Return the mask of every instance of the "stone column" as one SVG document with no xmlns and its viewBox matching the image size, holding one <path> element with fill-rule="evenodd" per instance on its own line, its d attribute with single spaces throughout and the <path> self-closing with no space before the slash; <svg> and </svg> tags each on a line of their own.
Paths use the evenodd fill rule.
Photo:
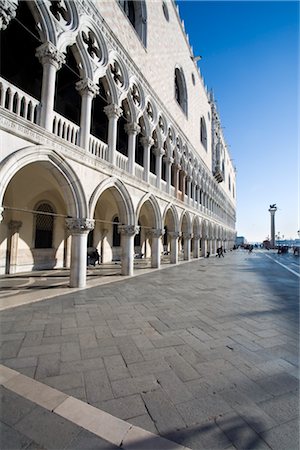
<svg viewBox="0 0 300 450">
<path fill-rule="evenodd" d="M 76 88 L 79 92 L 82 98 L 81 105 L 80 130 L 79 145 L 83 148 L 87 150 L 89 149 L 89 143 L 91 123 L 92 101 L 95 96 L 99 93 L 99 88 L 93 81 L 88 78 L 86 78 L 76 83 Z"/>
<path fill-rule="evenodd" d="M 192 234 L 190 233 L 185 232 L 183 233 L 184 243 L 184 260 L 190 260 L 191 258 L 191 242 Z"/>
<path fill-rule="evenodd" d="M 171 188 L 171 172 L 172 164 L 174 160 L 172 157 L 166 157 L 166 181 L 167 193 L 170 194 Z"/>
<path fill-rule="evenodd" d="M 125 130 L 128 135 L 128 170 L 130 174 L 134 175 L 135 162 L 136 142 L 136 136 L 141 130 L 140 126 L 137 123 L 133 122 L 125 125 Z"/>
<path fill-rule="evenodd" d="M 116 163 L 116 153 L 117 131 L 117 123 L 119 118 L 122 114 L 122 108 L 115 104 L 111 104 L 104 107 L 104 111 L 109 119 L 108 130 L 108 143 L 109 157 L 109 161 L 114 167 Z"/>
<path fill-rule="evenodd" d="M 8 246 L 8 273 L 12 274 L 16 273 L 17 269 L 18 244 L 19 236 L 19 231 L 22 225 L 22 221 L 11 220 L 8 224 L 9 233 Z"/>
<path fill-rule="evenodd" d="M 40 125 L 52 133 L 53 121 L 53 115 L 55 94 L 56 76 L 57 72 L 65 62 L 66 58 L 64 54 L 59 52 L 53 44 L 49 42 L 46 42 L 36 49 L 36 55 L 43 67 L 43 74 L 41 98 Z"/>
<path fill-rule="evenodd" d="M 270 207 L 268 211 L 270 212 L 271 226 L 271 248 L 275 248 L 275 214 L 277 210 L 276 204 L 272 205 L 270 205 Z"/>
<path fill-rule="evenodd" d="M 155 164 L 156 162 L 156 186 L 159 190 L 161 186 L 161 182 L 162 162 L 162 157 L 164 154 L 165 153 L 163 148 L 156 148 L 154 154 L 155 152 L 156 159 Z"/>
<path fill-rule="evenodd" d="M 188 174 L 186 177 L 187 181 L 187 204 L 190 205 L 191 193 L 191 178 Z"/>
<path fill-rule="evenodd" d="M 150 149 L 152 146 L 154 142 L 153 138 L 149 137 L 145 137 L 141 138 L 141 144 L 143 145 L 144 149 L 144 179 L 147 183 L 149 182 L 150 162 Z"/>
<path fill-rule="evenodd" d="M 194 246 L 193 247 L 193 257 L 195 258 L 199 258 L 200 254 L 199 247 L 200 241 L 200 237 L 202 237 L 198 234 L 194 234 L 193 238 L 193 242 Z"/>
<path fill-rule="evenodd" d="M 178 262 L 178 240 L 180 236 L 180 233 L 178 232 L 168 232 L 169 235 L 171 240 L 170 245 L 170 263 L 175 264 L 179 263 Z"/>
<path fill-rule="evenodd" d="M 187 173 L 183 172 L 182 181 L 182 199 L 183 203 L 185 199 L 185 186 L 186 174 Z"/>
<path fill-rule="evenodd" d="M 179 173 L 181 166 L 179 164 L 175 164 L 174 167 L 175 172 L 174 177 L 175 187 L 174 185 L 175 190 L 175 194 L 176 200 L 178 197 L 179 180 Z"/>
<path fill-rule="evenodd" d="M 160 229 L 153 229 L 149 232 L 152 238 L 151 249 L 151 267 L 154 268 L 160 268 L 160 239 L 163 235 L 165 231 L 166 230 Z"/>
<path fill-rule="evenodd" d="M 70 232 L 72 237 L 71 248 L 71 256 L 70 279 L 70 287 L 85 287 L 86 283 L 87 252 L 87 236 L 90 231 L 94 228 L 94 220 L 90 219 L 82 218 L 67 218 L 66 223 L 67 227 Z"/>
<path fill-rule="evenodd" d="M 201 243 L 201 257 L 206 257 L 207 251 L 207 239 L 203 237 L 202 236 Z"/>
<path fill-rule="evenodd" d="M 121 265 L 121 271 L 122 275 L 126 275 L 133 276 L 134 258 L 134 237 L 139 231 L 139 227 L 132 225 L 118 225 L 118 229 L 121 234 L 121 244 L 122 248 Z"/>
<path fill-rule="evenodd" d="M 10 21 L 15 18 L 18 5 L 18 0 L 6 0 L 0 2 L 0 30 L 5 30 L 7 27 Z"/>
<path fill-rule="evenodd" d="M 191 184 L 192 200 L 192 205 L 194 208 L 197 203 L 197 200 L 196 196 L 197 194 L 196 185 L 194 181 L 192 180 Z"/>
</svg>

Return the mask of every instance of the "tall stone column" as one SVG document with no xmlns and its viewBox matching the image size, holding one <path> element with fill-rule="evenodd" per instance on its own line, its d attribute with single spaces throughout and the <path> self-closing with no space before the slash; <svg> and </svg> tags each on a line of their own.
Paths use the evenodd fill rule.
<svg viewBox="0 0 300 450">
<path fill-rule="evenodd" d="M 207 239 L 203 237 L 202 236 L 201 243 L 201 257 L 206 257 L 207 251 Z"/>
<path fill-rule="evenodd" d="M 268 211 L 270 212 L 271 226 L 271 248 L 275 248 L 275 214 L 277 210 L 276 204 L 272 205 L 270 205 L 270 207 Z"/>
<path fill-rule="evenodd" d="M 142 138 L 141 139 L 141 144 L 143 145 L 144 151 L 144 159 L 143 157 L 144 163 L 144 181 L 149 182 L 150 162 L 150 150 L 154 142 L 153 138 L 149 137 L 144 137 Z"/>
<path fill-rule="evenodd" d="M 160 239 L 163 235 L 165 231 L 166 230 L 160 229 L 153 229 L 149 232 L 152 238 L 151 249 L 151 267 L 154 268 L 160 268 L 160 264 L 161 260 L 160 255 Z"/>
<path fill-rule="evenodd" d="M 6 0 L 0 2 L 0 30 L 5 30 L 7 27 L 10 21 L 15 18 L 18 5 L 18 0 Z"/>
<path fill-rule="evenodd" d="M 186 177 L 187 181 L 187 204 L 190 205 L 191 193 L 191 178 L 188 174 Z"/>
<path fill-rule="evenodd" d="M 53 121 L 53 115 L 55 94 L 56 76 L 57 72 L 65 62 L 66 57 L 63 53 L 59 52 L 53 44 L 49 42 L 46 42 L 36 49 L 36 55 L 43 67 L 43 74 L 42 85 L 41 100 L 40 125 L 52 133 Z"/>
<path fill-rule="evenodd" d="M 170 263 L 175 264 L 179 263 L 178 262 L 178 240 L 180 236 L 180 233 L 178 232 L 171 231 L 167 233 L 169 234 L 171 240 L 170 245 Z"/>
<path fill-rule="evenodd" d="M 137 123 L 133 122 L 125 125 L 125 130 L 128 135 L 128 169 L 129 173 L 133 175 L 134 173 L 135 162 L 136 142 L 136 137 L 137 135 L 141 130 L 140 126 Z"/>
<path fill-rule="evenodd" d="M 19 231 L 22 225 L 22 221 L 12 220 L 8 223 L 9 234 L 8 245 L 8 273 L 12 274 L 16 273 L 17 269 L 18 244 L 19 236 Z"/>
<path fill-rule="evenodd" d="M 198 234 L 194 234 L 193 237 L 193 257 L 195 258 L 199 258 L 200 254 L 199 243 L 200 245 L 200 237 L 202 237 Z"/>
<path fill-rule="evenodd" d="M 121 244 L 122 248 L 121 263 L 121 271 L 122 275 L 126 275 L 133 276 L 134 260 L 134 237 L 139 231 L 139 227 L 132 225 L 118 225 L 118 229 L 121 234 Z"/>
<path fill-rule="evenodd" d="M 184 260 L 190 260 L 191 258 L 191 244 L 192 234 L 187 232 L 185 232 L 183 233 L 184 243 Z"/>
<path fill-rule="evenodd" d="M 83 148 L 87 150 L 89 149 L 89 142 L 91 125 L 91 121 L 92 103 L 93 99 L 99 92 L 99 88 L 93 81 L 88 78 L 86 78 L 76 83 L 76 88 L 79 92 L 82 98 L 81 105 L 80 130 L 79 145 Z"/>
<path fill-rule="evenodd" d="M 155 163 L 156 167 L 156 186 L 159 190 L 161 186 L 162 162 L 162 157 L 164 154 L 164 149 L 162 148 L 156 148 L 154 154 L 155 152 L 156 159 Z"/>
<path fill-rule="evenodd" d="M 185 186 L 186 174 L 187 173 L 183 172 L 182 181 L 182 200 L 184 203 L 186 191 L 185 190 Z"/>
<path fill-rule="evenodd" d="M 175 164 L 174 167 L 175 174 L 174 175 L 174 181 L 175 187 L 174 185 L 175 191 L 175 197 L 178 198 L 179 182 L 179 173 L 181 166 L 179 164 Z"/>
<path fill-rule="evenodd" d="M 166 157 L 166 181 L 167 193 L 170 194 L 171 188 L 171 172 L 172 164 L 174 161 L 175 160 L 171 157 Z"/>
<path fill-rule="evenodd" d="M 70 287 L 85 287 L 86 283 L 87 252 L 87 236 L 90 231 L 94 228 L 94 220 L 90 219 L 82 218 L 67 218 L 66 223 L 67 227 L 70 232 L 72 237 L 71 248 L 71 256 L 70 279 Z"/>
<path fill-rule="evenodd" d="M 108 130 L 108 143 L 109 157 L 109 161 L 114 167 L 116 163 L 116 153 L 117 131 L 117 125 L 119 117 L 122 115 L 122 108 L 115 104 L 111 104 L 104 107 L 104 111 L 109 119 Z"/>
</svg>

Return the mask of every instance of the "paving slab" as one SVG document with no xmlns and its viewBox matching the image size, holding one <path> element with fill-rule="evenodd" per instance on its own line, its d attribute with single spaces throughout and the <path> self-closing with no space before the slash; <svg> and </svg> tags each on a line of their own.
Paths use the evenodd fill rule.
<svg viewBox="0 0 300 450">
<path fill-rule="evenodd" d="M 179 445 L 188 445 L 194 449 L 237 448 L 252 442 L 259 448 L 265 448 L 267 436 L 271 439 L 276 427 L 299 419 L 298 400 L 299 375 L 298 368 L 299 359 L 298 346 L 299 324 L 298 279 L 259 253 L 251 256 L 242 252 L 229 252 L 222 260 L 210 258 L 186 263 L 159 271 L 150 271 L 145 275 L 132 278 L 118 278 L 118 282 L 79 290 L 31 304 L 4 310 L 0 314 L 2 337 L 2 363 L 64 393 L 101 408 L 101 403 L 119 419 L 134 415 L 131 425 L 164 435 L 176 432 Z M 12 371 L 1 374 L 5 381 L 16 379 L 19 375 Z M 291 424 L 290 432 L 293 437 L 299 429 Z M 126 412 L 126 397 L 130 399 L 131 405 Z M 237 424 L 237 434 L 232 429 L 232 424 Z M 37 445 L 32 436 L 29 445 Z"/>
</svg>

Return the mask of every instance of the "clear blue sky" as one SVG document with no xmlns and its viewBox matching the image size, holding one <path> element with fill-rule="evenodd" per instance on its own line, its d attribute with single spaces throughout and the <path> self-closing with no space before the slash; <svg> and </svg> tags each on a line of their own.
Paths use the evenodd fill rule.
<svg viewBox="0 0 300 450">
<path fill-rule="evenodd" d="M 299 227 L 299 85 L 299 3 L 294 1 L 194 1 L 181 0 L 177 2 L 182 19 L 194 50 L 194 55 L 201 55 L 203 59 L 198 64 L 207 86 L 213 89 L 224 129 L 224 134 L 237 170 L 237 233 L 250 241 L 261 241 L 270 235 L 270 216 L 268 209 L 270 204 L 276 203 L 278 208 L 275 218 L 276 231 L 288 238 L 296 238 Z"/>
</svg>

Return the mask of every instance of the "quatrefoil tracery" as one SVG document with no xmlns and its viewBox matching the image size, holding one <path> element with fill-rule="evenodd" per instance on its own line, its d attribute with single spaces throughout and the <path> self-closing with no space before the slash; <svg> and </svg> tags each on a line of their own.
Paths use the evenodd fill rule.
<svg viewBox="0 0 300 450">
<path fill-rule="evenodd" d="M 68 24 L 70 21 L 70 15 L 67 7 L 64 0 L 50 0 L 51 5 L 49 9 L 57 21 L 61 21 L 61 17 Z"/>
<path fill-rule="evenodd" d="M 84 42 L 87 46 L 87 50 L 92 59 L 94 59 L 95 55 L 100 61 L 102 55 L 101 51 L 99 47 L 94 34 L 92 31 L 88 31 L 88 34 L 86 34 L 83 30 L 82 34 L 82 38 Z"/>
<path fill-rule="evenodd" d="M 124 77 L 122 73 L 121 68 L 118 62 L 116 61 L 114 61 L 114 63 L 110 65 L 111 72 L 113 76 L 115 83 L 121 87 L 125 86 L 124 85 Z"/>
</svg>

